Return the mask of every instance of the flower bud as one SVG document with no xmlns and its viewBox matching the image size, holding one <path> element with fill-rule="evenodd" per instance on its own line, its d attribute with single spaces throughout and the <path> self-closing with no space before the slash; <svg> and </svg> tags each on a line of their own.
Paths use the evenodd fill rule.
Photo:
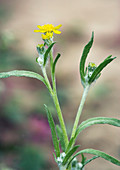
<svg viewBox="0 0 120 170">
<path fill-rule="evenodd" d="M 95 63 L 91 62 L 88 64 L 88 77 L 89 79 L 92 75 L 92 74 L 96 68 L 96 67 Z"/>
<path fill-rule="evenodd" d="M 63 170 L 65 167 L 62 166 L 63 159 L 64 159 L 66 155 L 65 152 L 64 152 L 59 155 L 61 156 L 57 158 L 57 160 L 58 166 L 61 167 L 59 168 Z"/>
<path fill-rule="evenodd" d="M 39 53 L 39 57 L 36 58 L 36 62 L 42 67 L 44 63 L 44 55 L 40 54 Z"/>
<path fill-rule="evenodd" d="M 91 62 L 89 62 L 88 67 L 88 71 L 93 72 L 96 68 L 96 67 L 95 63 Z"/>
<path fill-rule="evenodd" d="M 39 44 L 35 47 L 37 47 L 37 50 L 39 54 L 41 54 L 45 53 L 45 49 L 44 44 Z"/>
</svg>

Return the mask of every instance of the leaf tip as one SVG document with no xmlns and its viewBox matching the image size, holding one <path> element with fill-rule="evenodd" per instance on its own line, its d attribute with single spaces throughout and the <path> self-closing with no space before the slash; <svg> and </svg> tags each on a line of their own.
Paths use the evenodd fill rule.
<svg viewBox="0 0 120 170">
<path fill-rule="evenodd" d="M 94 38 L 94 31 L 92 31 L 92 38 Z"/>
</svg>

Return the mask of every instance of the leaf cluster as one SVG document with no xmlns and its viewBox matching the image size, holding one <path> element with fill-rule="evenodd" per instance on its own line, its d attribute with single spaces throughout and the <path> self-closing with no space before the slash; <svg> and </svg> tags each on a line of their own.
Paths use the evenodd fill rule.
<svg viewBox="0 0 120 170">
<path fill-rule="evenodd" d="M 88 76 L 89 74 L 89 70 L 87 73 L 88 68 L 86 67 L 85 69 L 85 63 L 88 55 L 93 44 L 94 38 L 94 32 L 92 32 L 92 35 L 90 40 L 84 48 L 83 51 L 80 62 L 80 75 L 82 84 L 84 88 L 89 84 L 89 85 L 93 83 L 94 81 L 100 77 L 101 73 L 102 70 L 112 61 L 117 57 L 112 57 L 112 55 L 109 56 L 101 63 L 95 68 L 90 77 Z"/>
</svg>

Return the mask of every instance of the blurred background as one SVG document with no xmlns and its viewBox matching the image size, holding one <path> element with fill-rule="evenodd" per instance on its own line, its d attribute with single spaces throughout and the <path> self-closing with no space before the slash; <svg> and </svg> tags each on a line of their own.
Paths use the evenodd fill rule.
<svg viewBox="0 0 120 170">
<path fill-rule="evenodd" d="M 93 61 L 98 65 L 106 57 L 110 55 L 117 56 L 117 58 L 103 71 L 101 76 L 95 85 L 91 88 L 82 115 L 80 122 L 91 117 L 102 116 L 120 118 L 120 33 L 120 0 L 77 0 L 73 1 L 67 0 L 20 0 L 0 0 L 0 72 L 9 71 L 16 69 L 34 71 L 41 74 L 40 66 L 36 63 L 37 52 L 36 49 L 36 45 L 43 42 L 42 41 L 39 33 L 34 33 L 34 29 L 37 29 L 37 25 L 43 25 L 49 23 L 51 23 L 55 25 L 62 24 L 61 30 L 63 34 L 55 36 L 57 43 L 55 47 L 55 53 L 60 52 L 62 55 L 57 65 L 56 73 L 57 79 L 58 94 L 67 126 L 68 132 L 70 134 L 77 109 L 82 95 L 83 89 L 80 82 L 79 69 L 79 61 L 84 46 L 89 40 L 91 36 L 91 32 L 95 31 L 95 38 L 94 45 L 89 55 L 87 62 Z M 19 78 L 12 77 L 0 80 L 0 170 L 53 170 L 57 169 L 52 155 L 53 149 L 49 125 L 48 124 L 45 111 L 43 104 L 45 103 L 53 114 L 57 124 L 58 122 L 54 106 L 48 92 L 42 83 L 31 78 Z M 88 148 L 92 148 L 101 150 L 119 159 L 120 159 L 120 132 L 118 128 L 106 125 L 95 125 L 83 131 L 78 139 L 77 143 L 81 145 L 81 149 Z M 97 159 L 86 166 L 86 170 L 91 170 L 95 169 L 100 170 L 118 170 L 118 167 L 102 159 Z"/>
</svg>

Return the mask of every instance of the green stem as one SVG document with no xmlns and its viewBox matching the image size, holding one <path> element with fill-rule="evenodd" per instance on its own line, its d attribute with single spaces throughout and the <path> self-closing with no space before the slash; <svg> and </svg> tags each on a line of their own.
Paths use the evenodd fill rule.
<svg viewBox="0 0 120 170">
<path fill-rule="evenodd" d="M 43 76 L 44 76 L 47 86 L 48 89 L 51 95 L 53 95 L 53 91 L 51 86 L 46 72 L 46 68 L 44 67 L 42 67 Z"/>
<path fill-rule="evenodd" d="M 52 97 L 57 111 L 58 117 L 60 124 L 63 134 L 65 145 L 66 149 L 67 148 L 68 142 L 68 138 L 66 129 L 64 121 L 60 107 L 57 95 L 56 89 L 54 90 L 52 90 L 49 80 L 47 76 L 45 67 L 43 67 L 42 70 L 45 80 L 47 84 L 48 89 Z"/>
<path fill-rule="evenodd" d="M 59 166 L 59 170 L 66 170 L 66 167 L 61 166 L 60 168 Z"/>
<path fill-rule="evenodd" d="M 85 87 L 84 90 L 83 94 L 80 105 L 79 106 L 78 110 L 74 124 L 71 136 L 71 138 L 74 137 L 76 131 L 79 121 L 82 111 L 86 98 L 90 87 L 89 85 Z"/>
<path fill-rule="evenodd" d="M 63 134 L 64 138 L 65 148 L 67 148 L 67 146 L 69 142 L 68 143 L 68 138 L 66 129 L 62 113 L 58 99 L 56 87 L 55 74 L 56 73 L 52 73 L 53 59 L 53 48 L 50 52 L 50 57 L 51 71 L 51 75 L 53 88 L 54 96 L 52 96 L 54 101 L 54 103 L 56 107 L 57 112 L 59 120 Z"/>
<path fill-rule="evenodd" d="M 51 68 L 51 74 L 53 89 L 54 94 L 53 98 L 56 108 L 58 115 L 59 120 L 63 134 L 64 138 L 65 148 L 67 148 L 68 142 L 68 138 L 66 129 L 63 117 L 62 113 L 58 99 L 56 87 L 55 73 L 52 73 L 52 66 Z M 53 64 L 53 50 L 50 51 L 51 64 Z"/>
<path fill-rule="evenodd" d="M 54 103 L 55 104 L 58 116 L 58 117 L 60 124 L 63 134 L 65 146 L 66 149 L 68 145 L 68 138 L 66 129 L 64 121 L 61 110 L 58 99 L 57 94 L 58 93 L 54 92 L 54 95 L 52 95 Z"/>
</svg>

